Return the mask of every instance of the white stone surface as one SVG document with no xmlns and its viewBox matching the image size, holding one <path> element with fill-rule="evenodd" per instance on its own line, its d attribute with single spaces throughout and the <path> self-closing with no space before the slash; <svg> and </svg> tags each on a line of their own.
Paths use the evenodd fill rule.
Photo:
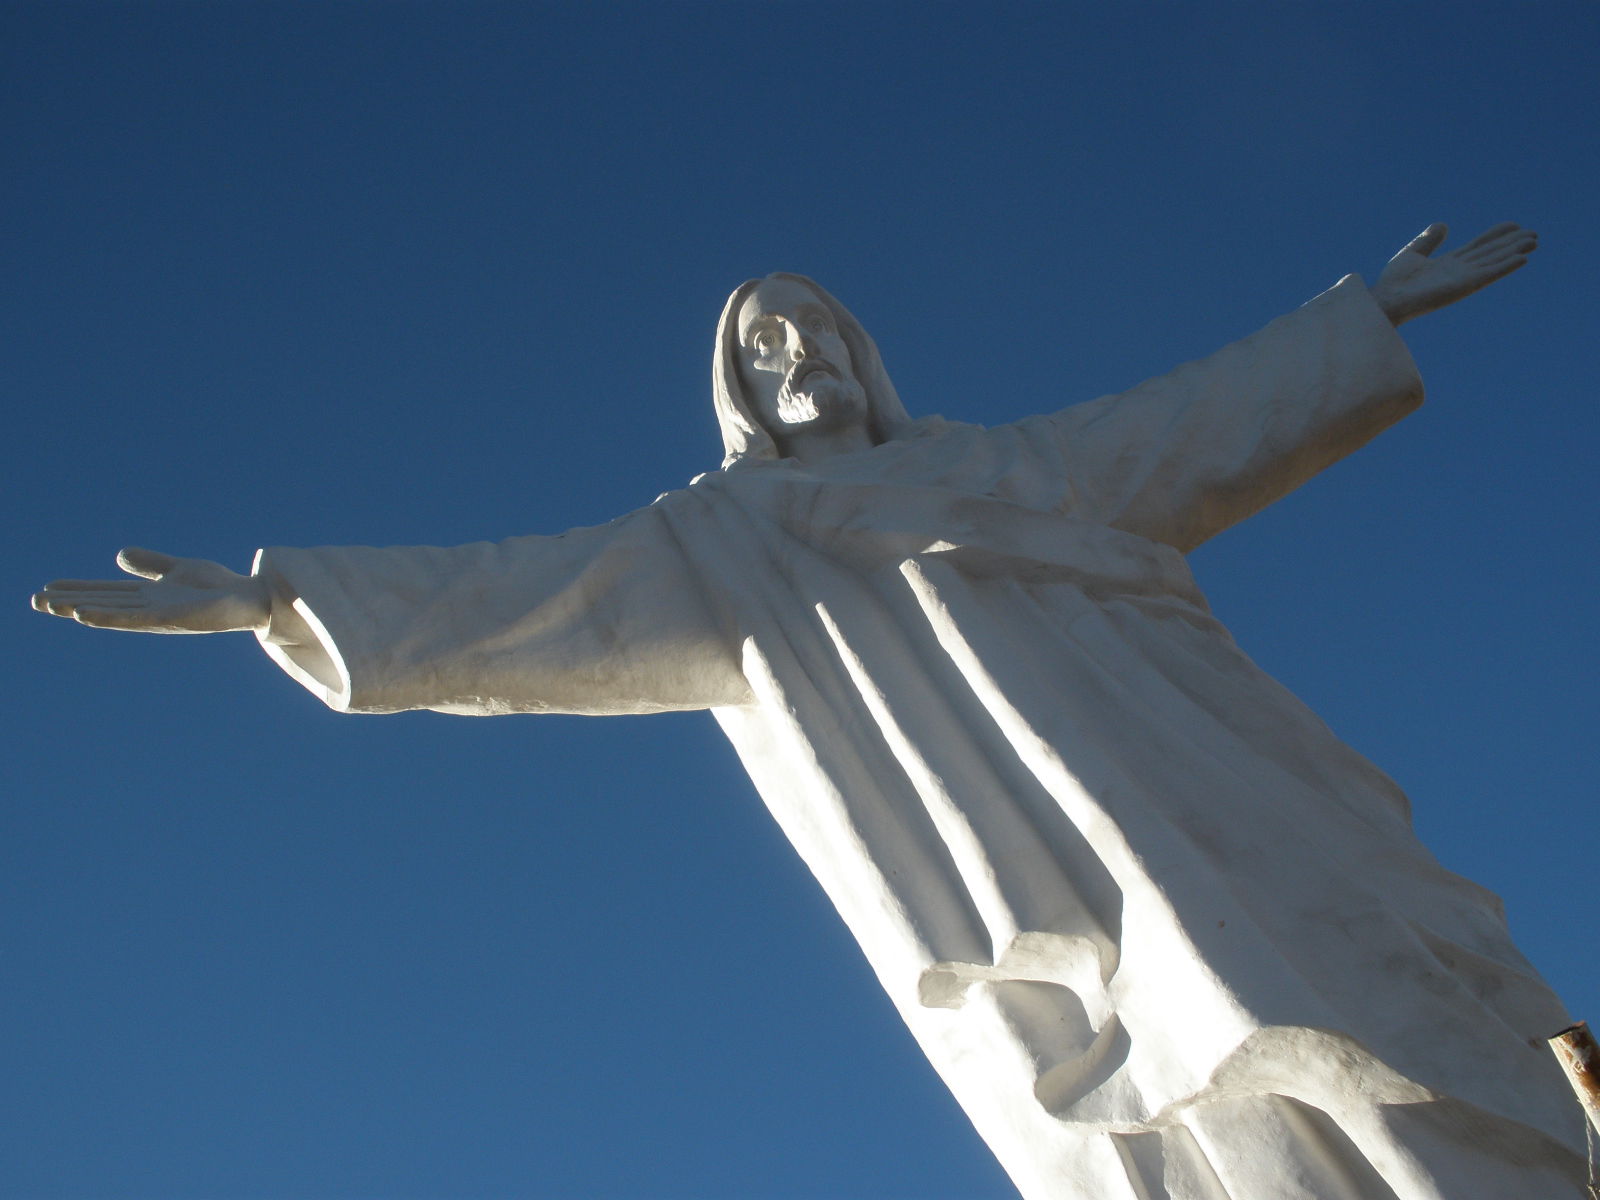
<svg viewBox="0 0 1600 1200">
<path fill-rule="evenodd" d="M 1292 489 L 1414 408 L 1422 388 L 1393 324 L 1462 296 L 1521 264 L 1533 242 L 1516 227 L 1498 227 L 1454 255 L 1431 259 L 1444 230 L 1433 226 L 1397 258 L 1370 292 L 1353 277 L 1248 339 L 1123 394 L 989 430 L 906 414 L 867 335 L 840 304 L 802 276 L 776 276 L 735 291 L 719 328 L 713 385 L 727 453 L 723 469 L 603 527 L 454 548 L 263 550 L 250 580 L 212 565 L 134 551 L 125 563 L 152 584 L 63 581 L 36 602 L 57 614 L 125 628 L 254 628 L 273 659 L 337 710 L 612 713 L 711 708 L 778 821 L 849 925 L 908 1026 L 1025 1196 L 1115 1200 L 1551 1197 L 1577 1193 L 1583 1175 L 1581 1117 L 1541 1039 L 1567 1022 L 1563 1008 L 1510 942 L 1495 897 L 1441 868 L 1414 837 L 1400 791 L 1248 659 L 1206 609 L 1182 554 Z"/>
</svg>

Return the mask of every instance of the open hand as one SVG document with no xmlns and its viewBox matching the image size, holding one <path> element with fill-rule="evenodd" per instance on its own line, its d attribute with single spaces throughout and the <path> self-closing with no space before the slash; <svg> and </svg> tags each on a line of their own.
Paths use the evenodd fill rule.
<svg viewBox="0 0 1600 1200">
<path fill-rule="evenodd" d="M 262 580 L 242 575 L 209 560 L 180 558 L 131 546 L 118 553 L 118 566 L 141 580 L 56 580 L 32 597 L 33 608 L 95 627 L 154 633 L 206 633 L 265 628 L 270 610 L 270 596 Z"/>
<path fill-rule="evenodd" d="M 1440 223 L 1430 225 L 1391 259 L 1372 288 L 1373 296 L 1395 325 L 1448 305 L 1522 267 L 1537 246 L 1537 235 L 1511 221 L 1492 227 L 1462 247 L 1438 258 L 1429 257 L 1443 242 L 1449 229 Z"/>
</svg>

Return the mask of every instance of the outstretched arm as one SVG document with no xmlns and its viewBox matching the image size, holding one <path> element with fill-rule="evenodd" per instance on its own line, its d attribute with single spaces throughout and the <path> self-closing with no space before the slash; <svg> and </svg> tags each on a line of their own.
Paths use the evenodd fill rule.
<svg viewBox="0 0 1600 1200">
<path fill-rule="evenodd" d="M 1523 266 L 1538 243 L 1535 235 L 1512 222 L 1495 226 L 1453 252 L 1432 258 L 1448 232 L 1443 224 L 1431 225 L 1396 254 L 1370 289 L 1353 276 L 1250 337 L 1131 390 L 1041 418 L 1066 457 L 1059 474 L 1073 483 L 1072 507 L 1085 515 L 1186 551 L 1286 494 L 1411 411 L 1423 399 L 1420 379 L 1394 326 L 1465 297 Z"/>
<path fill-rule="evenodd" d="M 141 580 L 56 580 L 31 598 L 35 609 L 95 627 L 154 633 L 208 633 L 266 628 L 270 613 L 270 597 L 263 580 L 238 574 L 209 560 L 180 558 L 131 546 L 118 553 L 118 566 Z"/>
<path fill-rule="evenodd" d="M 736 631 L 683 550 L 677 523 L 702 513 L 704 502 L 682 493 L 676 504 L 658 503 L 607 524 L 559 534 L 455 547 L 334 547 L 262 550 L 249 577 L 215 563 L 129 548 L 117 560 L 136 580 L 56 580 L 32 598 L 35 609 L 97 627 L 159 633 L 204 633 L 252 629 L 270 657 L 327 704 L 340 711 L 388 712 L 417 708 L 481 715 L 511 712 L 640 713 L 737 705 L 749 702 Z"/>
<path fill-rule="evenodd" d="M 1390 260 L 1371 289 L 1372 295 L 1395 326 L 1453 303 L 1522 267 L 1537 247 L 1537 235 L 1511 221 L 1494 226 L 1463 246 L 1438 258 L 1430 257 L 1446 238 L 1449 228 L 1440 222 L 1430 225 Z"/>
</svg>

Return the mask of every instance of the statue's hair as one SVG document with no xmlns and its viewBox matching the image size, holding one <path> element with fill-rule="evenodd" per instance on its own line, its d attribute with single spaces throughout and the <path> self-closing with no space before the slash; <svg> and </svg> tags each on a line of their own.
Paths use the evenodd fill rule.
<svg viewBox="0 0 1600 1200">
<path fill-rule="evenodd" d="M 730 296 L 718 324 L 713 362 L 713 397 L 724 446 L 723 469 L 750 462 L 777 459 L 778 453 L 772 433 L 764 427 L 743 388 L 738 371 L 739 330 L 738 321 L 743 302 L 763 280 L 752 279 L 739 286 Z M 850 352 L 854 375 L 865 391 L 869 434 L 875 444 L 892 439 L 912 423 L 887 375 L 875 344 L 853 315 L 822 287 L 803 275 L 777 272 L 765 278 L 788 280 L 809 289 L 832 312 L 838 332 Z"/>
</svg>

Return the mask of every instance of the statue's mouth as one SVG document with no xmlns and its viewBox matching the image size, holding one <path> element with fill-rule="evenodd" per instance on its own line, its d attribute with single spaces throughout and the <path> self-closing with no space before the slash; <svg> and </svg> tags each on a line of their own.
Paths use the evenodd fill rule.
<svg viewBox="0 0 1600 1200">
<path fill-rule="evenodd" d="M 833 368 L 828 364 L 819 360 L 808 359 L 795 367 L 790 374 L 788 381 L 788 388 L 793 389 L 799 386 L 803 380 L 813 374 L 820 372 L 830 374 L 835 374 Z"/>
</svg>

